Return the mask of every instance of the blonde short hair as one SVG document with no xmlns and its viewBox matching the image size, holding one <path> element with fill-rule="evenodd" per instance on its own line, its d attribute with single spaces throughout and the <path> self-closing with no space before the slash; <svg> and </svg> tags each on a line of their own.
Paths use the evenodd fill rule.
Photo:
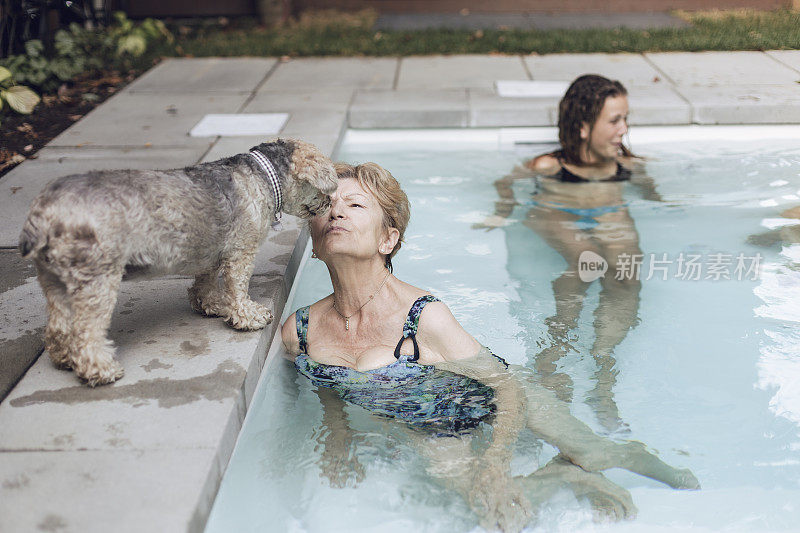
<svg viewBox="0 0 800 533">
<path fill-rule="evenodd" d="M 394 228 L 399 231 L 399 239 L 393 249 L 385 258 L 386 268 L 392 269 L 391 260 L 400 248 L 410 219 L 410 206 L 407 196 L 400 186 L 399 182 L 386 170 L 377 164 L 369 162 L 354 166 L 344 163 L 336 163 L 335 167 L 339 179 L 356 179 L 361 187 L 373 195 L 382 209 L 384 229 Z"/>
</svg>

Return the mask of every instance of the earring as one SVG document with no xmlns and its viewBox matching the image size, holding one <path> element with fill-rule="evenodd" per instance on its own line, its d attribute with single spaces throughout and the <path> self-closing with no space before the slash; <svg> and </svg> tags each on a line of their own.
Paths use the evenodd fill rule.
<svg viewBox="0 0 800 533">
<path fill-rule="evenodd" d="M 312 258 L 316 258 L 314 259 L 318 258 L 318 257 L 315 251 L 312 249 L 311 259 Z"/>
</svg>

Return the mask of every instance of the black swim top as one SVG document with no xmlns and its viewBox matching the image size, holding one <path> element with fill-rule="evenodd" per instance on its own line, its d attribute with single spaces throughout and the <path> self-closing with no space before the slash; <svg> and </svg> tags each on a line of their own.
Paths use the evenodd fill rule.
<svg viewBox="0 0 800 533">
<path fill-rule="evenodd" d="M 426 304 L 439 300 L 429 294 L 417 299 L 412 306 L 403 327 L 403 335 L 395 350 L 396 361 L 386 366 L 364 371 L 342 366 L 319 363 L 309 358 L 307 340 L 309 307 L 299 308 L 295 315 L 301 353 L 295 359 L 295 366 L 299 373 L 307 377 L 316 385 L 333 389 L 347 402 L 364 408 L 376 415 L 401 420 L 418 429 L 429 429 L 439 436 L 451 436 L 476 427 L 483 421 L 488 421 L 495 411 L 493 388 L 471 378 L 418 363 L 419 349 L 415 338 L 421 312 Z M 410 336 L 414 345 L 414 355 L 399 354 L 401 345 Z"/>
<path fill-rule="evenodd" d="M 616 182 L 629 180 L 631 176 L 631 171 L 622 166 L 621 163 L 617 162 L 617 171 L 611 178 L 600 180 L 592 180 L 576 175 L 562 165 L 559 172 L 552 176 L 562 182 L 575 183 L 604 182 Z"/>
<path fill-rule="evenodd" d="M 409 360 L 415 362 L 419 360 L 419 348 L 416 339 L 416 335 L 419 323 L 420 316 L 424 307 L 429 303 L 441 300 L 431 295 L 425 295 L 416 299 L 411 307 L 404 323 L 402 336 L 395 349 L 394 354 L 397 359 L 400 359 L 400 350 L 404 341 L 408 338 L 411 338 L 414 350 L 413 356 L 409 356 Z M 307 355 L 308 351 L 307 339 L 308 329 L 309 311 L 310 305 L 297 310 L 295 314 L 299 342 L 300 352 Z"/>
</svg>

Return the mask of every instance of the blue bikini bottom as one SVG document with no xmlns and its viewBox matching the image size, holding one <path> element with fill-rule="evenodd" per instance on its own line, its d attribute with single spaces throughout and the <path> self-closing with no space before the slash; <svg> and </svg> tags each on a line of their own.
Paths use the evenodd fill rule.
<svg viewBox="0 0 800 533">
<path fill-rule="evenodd" d="M 555 209 L 580 217 L 574 222 L 578 229 L 589 230 L 599 225 L 601 223 L 595 218 L 605 214 L 616 212 L 626 207 L 626 204 L 611 206 L 600 206 L 592 208 L 573 208 L 541 203 L 531 200 L 523 203 L 525 205 Z"/>
</svg>

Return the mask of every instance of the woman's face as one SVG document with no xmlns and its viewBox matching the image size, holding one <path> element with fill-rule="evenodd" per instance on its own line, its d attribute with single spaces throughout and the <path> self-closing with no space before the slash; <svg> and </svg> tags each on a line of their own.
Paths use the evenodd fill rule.
<svg viewBox="0 0 800 533">
<path fill-rule="evenodd" d="M 388 254 L 393 249 L 396 239 L 392 242 L 392 229 L 385 231 L 383 225 L 383 212 L 376 198 L 370 193 L 364 190 L 356 179 L 347 178 L 339 180 L 337 190 L 332 194 L 330 207 L 314 216 L 311 221 L 311 234 L 314 251 L 320 259 L 324 260 L 336 255 L 343 255 L 361 258 L 369 258 L 379 254 Z"/>
<path fill-rule="evenodd" d="M 628 130 L 627 120 L 628 112 L 628 100 L 626 95 L 618 95 L 606 99 L 599 115 L 594 125 L 590 128 L 585 122 L 581 129 L 582 147 L 581 153 L 588 163 L 596 163 L 615 159 L 619 155 L 623 137 Z"/>
</svg>

